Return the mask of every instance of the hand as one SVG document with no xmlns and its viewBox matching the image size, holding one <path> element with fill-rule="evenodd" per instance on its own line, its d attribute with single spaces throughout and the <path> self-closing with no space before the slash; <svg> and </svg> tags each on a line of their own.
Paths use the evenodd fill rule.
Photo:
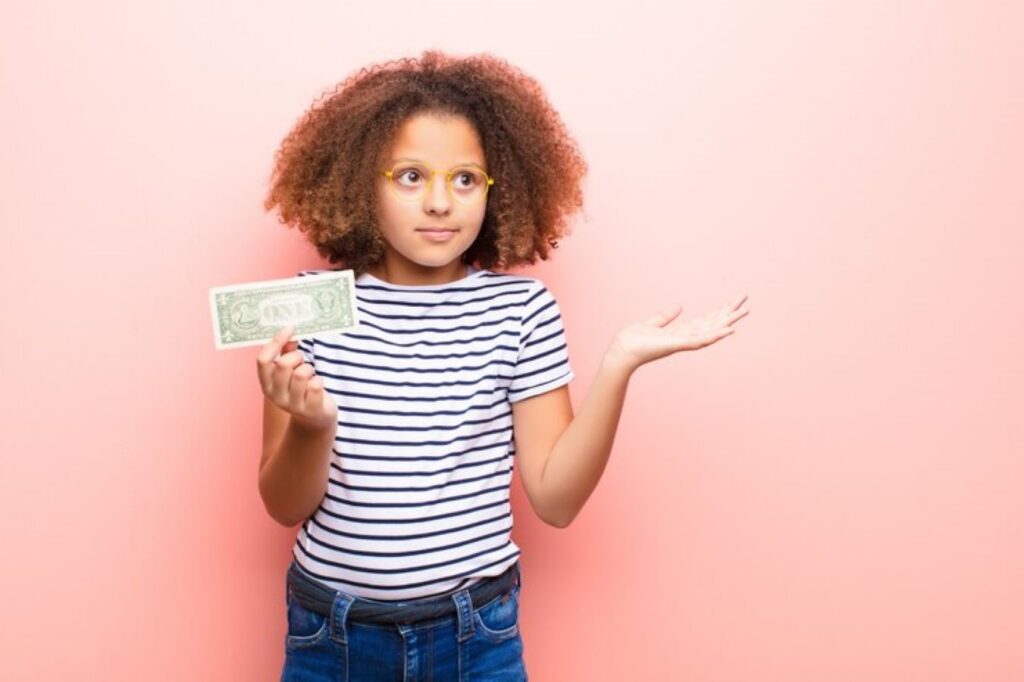
<svg viewBox="0 0 1024 682">
<path fill-rule="evenodd" d="M 302 354 L 297 349 L 297 341 L 290 341 L 292 326 L 285 326 L 269 341 L 262 348 L 257 357 L 257 369 L 263 393 L 279 408 L 289 413 L 292 421 L 301 427 L 313 430 L 336 428 L 338 409 L 333 397 L 324 390 L 322 377 L 316 376 L 313 367 L 304 361 Z"/>
<path fill-rule="evenodd" d="M 740 310 L 741 305 L 748 299 L 745 294 L 730 305 L 724 306 L 702 317 L 684 320 L 678 317 L 682 309 L 679 305 L 673 305 L 661 314 L 630 325 L 619 332 L 608 351 L 615 360 L 624 363 L 632 370 L 643 364 L 679 351 L 701 349 L 735 332 L 731 325 L 748 314 L 748 310 Z"/>
</svg>

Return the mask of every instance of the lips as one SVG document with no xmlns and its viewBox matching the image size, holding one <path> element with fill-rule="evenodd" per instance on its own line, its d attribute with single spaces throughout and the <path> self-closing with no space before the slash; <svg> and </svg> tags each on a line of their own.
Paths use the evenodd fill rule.
<svg viewBox="0 0 1024 682">
<path fill-rule="evenodd" d="M 426 241 L 437 243 L 446 243 L 454 239 L 457 230 L 449 228 L 417 228 L 416 231 L 420 233 Z"/>
</svg>

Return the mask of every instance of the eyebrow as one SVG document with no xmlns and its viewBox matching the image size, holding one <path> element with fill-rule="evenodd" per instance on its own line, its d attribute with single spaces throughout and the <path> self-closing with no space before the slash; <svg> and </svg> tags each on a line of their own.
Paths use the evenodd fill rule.
<svg viewBox="0 0 1024 682">
<path fill-rule="evenodd" d="M 427 165 L 425 161 L 419 159 L 407 158 L 402 158 L 394 159 L 394 158 L 389 161 L 393 164 L 403 161 L 408 161 L 415 162 Z M 481 169 L 481 170 L 485 170 L 483 166 L 476 162 L 464 162 L 457 165 L 453 167 L 475 166 Z"/>
</svg>

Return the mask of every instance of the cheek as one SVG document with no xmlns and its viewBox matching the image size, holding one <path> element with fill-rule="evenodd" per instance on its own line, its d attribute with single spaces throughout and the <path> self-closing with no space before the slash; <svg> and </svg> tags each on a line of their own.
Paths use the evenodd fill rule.
<svg viewBox="0 0 1024 682">
<path fill-rule="evenodd" d="M 391 231 L 400 230 L 409 223 L 413 216 L 411 214 L 412 202 L 403 202 L 390 196 L 378 194 L 378 206 L 377 211 L 380 229 L 386 233 Z"/>
<path fill-rule="evenodd" d="M 466 208 L 464 213 L 463 224 L 467 227 L 478 230 L 483 221 L 486 213 L 486 203 L 478 207 Z"/>
</svg>

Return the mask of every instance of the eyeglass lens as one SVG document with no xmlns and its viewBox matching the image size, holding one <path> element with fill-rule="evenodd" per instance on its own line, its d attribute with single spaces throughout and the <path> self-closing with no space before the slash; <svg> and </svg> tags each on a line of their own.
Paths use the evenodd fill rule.
<svg viewBox="0 0 1024 682">
<path fill-rule="evenodd" d="M 475 167 L 461 167 L 452 170 L 449 177 L 442 171 L 436 172 L 442 179 L 446 179 L 451 196 L 462 203 L 473 203 L 483 198 L 487 191 L 488 185 L 486 175 Z M 422 197 L 430 180 L 430 170 L 419 164 L 400 164 L 393 168 L 390 182 L 394 191 L 404 198 L 415 199 Z"/>
</svg>

